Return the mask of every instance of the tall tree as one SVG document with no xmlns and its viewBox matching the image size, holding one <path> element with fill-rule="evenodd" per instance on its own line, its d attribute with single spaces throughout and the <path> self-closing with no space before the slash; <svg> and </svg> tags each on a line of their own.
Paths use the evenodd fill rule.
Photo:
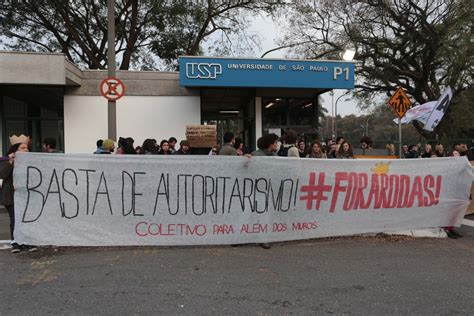
<svg viewBox="0 0 474 316">
<path fill-rule="evenodd" d="M 157 57 L 162 59 L 165 64 L 174 64 L 178 54 L 194 55 L 200 53 L 204 41 L 218 32 L 222 33 L 225 39 L 214 47 L 219 50 L 223 48 L 232 49 L 231 35 L 238 33 L 242 35 L 242 30 L 248 25 L 246 17 L 250 13 L 269 12 L 275 6 L 256 0 L 220 1 L 206 0 L 208 2 L 180 0 L 175 1 L 161 0 L 116 0 L 115 12 L 116 36 L 116 57 L 121 58 L 120 69 L 125 70 L 133 66 L 137 68 L 150 68 Z M 62 52 L 73 62 L 91 69 L 104 69 L 107 64 L 107 0 L 24 0 L 22 1 L 12 1 L 10 5 L 0 6 L 0 37 L 3 41 L 2 46 L 8 49 L 53 52 Z"/>
<path fill-rule="evenodd" d="M 451 86 L 454 92 L 454 98 L 452 106 L 465 107 L 466 103 L 461 104 L 458 100 L 460 95 L 473 88 L 474 59 L 471 57 L 474 46 L 472 39 L 473 30 L 474 2 L 470 0 L 370 0 L 356 1 L 315 1 L 318 5 L 295 5 L 295 17 L 291 21 L 285 41 L 287 45 L 293 43 L 307 43 L 293 48 L 295 54 L 309 58 L 340 58 L 340 52 L 348 48 L 356 49 L 356 70 L 358 95 L 370 100 L 377 93 L 392 93 L 397 86 L 403 87 L 418 104 L 437 99 L 445 86 Z"/>
</svg>

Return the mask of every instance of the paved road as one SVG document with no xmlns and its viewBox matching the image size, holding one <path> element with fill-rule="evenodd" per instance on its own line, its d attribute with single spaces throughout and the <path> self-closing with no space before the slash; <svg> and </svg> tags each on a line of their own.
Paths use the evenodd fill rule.
<svg viewBox="0 0 474 316">
<path fill-rule="evenodd" d="M 173 247 L 93 248 L 42 248 L 39 252 L 14 255 L 5 250 L 0 251 L 0 315 L 45 314 L 104 314 L 108 315 L 127 314 L 170 314 L 193 315 L 235 314 L 268 315 L 309 314 L 349 314 L 378 315 L 383 314 L 472 315 L 474 311 L 474 228 L 464 226 L 460 230 L 465 236 L 459 240 L 397 237 L 364 237 L 315 240 L 275 244 L 269 251 L 253 245 L 237 247 Z"/>
</svg>

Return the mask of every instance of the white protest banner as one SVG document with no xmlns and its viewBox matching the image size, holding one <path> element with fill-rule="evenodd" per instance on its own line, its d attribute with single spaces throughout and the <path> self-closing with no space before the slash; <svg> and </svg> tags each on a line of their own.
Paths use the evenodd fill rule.
<svg viewBox="0 0 474 316">
<path fill-rule="evenodd" d="M 443 117 L 446 112 L 452 98 L 452 92 L 450 87 L 448 86 L 444 91 L 440 98 L 438 100 L 426 123 L 423 128 L 424 129 L 428 131 L 433 131 L 434 129 L 439 123 Z"/>
<path fill-rule="evenodd" d="M 94 246 L 103 245 L 174 245 L 231 244 L 269 242 L 364 233 L 459 225 L 469 203 L 469 194 L 472 178 L 471 166 L 465 157 L 410 160 L 372 160 L 302 159 L 274 157 L 186 156 L 73 155 L 29 153 L 18 153 L 14 166 L 15 200 L 15 239 L 20 243 L 40 245 Z"/>
</svg>

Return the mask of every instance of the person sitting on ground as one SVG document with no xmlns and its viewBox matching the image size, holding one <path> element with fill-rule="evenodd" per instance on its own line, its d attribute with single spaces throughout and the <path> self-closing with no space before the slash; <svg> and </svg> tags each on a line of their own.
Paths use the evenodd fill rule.
<svg viewBox="0 0 474 316">
<path fill-rule="evenodd" d="M 353 152 L 352 147 L 348 142 L 344 141 L 340 145 L 339 149 L 337 152 L 337 158 L 340 159 L 353 159 L 355 158 Z"/>
<path fill-rule="evenodd" d="M 223 140 L 224 144 L 220 150 L 219 155 L 233 156 L 237 156 L 237 152 L 234 146 L 235 142 L 235 138 L 233 133 L 231 132 L 226 132 L 223 137 Z"/>
<path fill-rule="evenodd" d="M 190 145 L 189 141 L 185 140 L 182 140 L 180 143 L 180 149 L 175 152 L 174 154 L 177 155 L 189 155 L 190 153 Z"/>
<path fill-rule="evenodd" d="M 319 140 L 314 140 L 311 144 L 311 151 L 307 156 L 306 154 L 306 158 L 327 158 L 327 156 L 323 149 Z"/>
</svg>

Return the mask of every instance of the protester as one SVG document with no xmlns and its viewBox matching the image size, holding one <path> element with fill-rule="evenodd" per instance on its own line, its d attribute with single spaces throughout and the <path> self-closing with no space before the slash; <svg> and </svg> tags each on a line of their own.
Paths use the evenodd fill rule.
<svg viewBox="0 0 474 316">
<path fill-rule="evenodd" d="M 233 156 L 237 156 L 237 152 L 234 146 L 235 142 L 235 138 L 233 133 L 231 132 L 226 132 L 223 137 L 224 144 L 220 150 L 219 155 Z"/>
<path fill-rule="evenodd" d="M 441 144 L 437 144 L 435 147 L 435 156 L 438 157 L 445 157 L 446 155 L 446 153 L 444 151 L 444 146 Z"/>
<path fill-rule="evenodd" d="M 220 154 L 219 153 L 218 146 L 213 146 L 210 151 L 208 155 L 212 156 Z"/>
<path fill-rule="evenodd" d="M 17 253 L 23 250 L 27 250 L 31 252 L 37 251 L 37 247 L 29 245 L 19 245 L 14 238 L 15 217 L 14 202 L 14 195 L 13 172 L 16 152 L 29 152 L 28 144 L 29 138 L 24 135 L 18 137 L 14 135 L 10 139 L 11 144 L 12 144 L 7 153 L 9 160 L 0 162 L 0 179 L 3 179 L 1 194 L 2 203 L 7 210 L 10 218 L 10 234 L 12 250 L 10 251 L 13 253 Z"/>
<path fill-rule="evenodd" d="M 336 147 L 337 149 L 337 144 L 335 143 L 331 143 L 331 144 L 327 153 L 327 158 L 333 159 L 337 158 L 337 152 Z"/>
<path fill-rule="evenodd" d="M 307 156 L 306 154 L 306 158 L 327 158 L 327 156 L 323 149 L 319 140 L 314 140 L 311 144 L 311 151 Z"/>
<path fill-rule="evenodd" d="M 287 157 L 292 157 L 299 158 L 300 156 L 297 146 L 296 141 L 296 134 L 295 132 L 291 130 L 287 130 L 282 137 L 283 143 L 278 152 L 278 156 Z"/>
<path fill-rule="evenodd" d="M 409 159 L 418 158 L 418 148 L 416 144 L 408 146 L 408 152 L 405 156 L 405 158 Z"/>
<path fill-rule="evenodd" d="M 434 153 L 432 150 L 432 147 L 429 143 L 425 144 L 424 150 L 422 154 L 421 155 L 422 158 L 431 158 L 436 155 Z"/>
<path fill-rule="evenodd" d="M 336 143 L 335 141 L 336 147 L 336 152 L 338 152 L 340 147 L 345 140 L 342 136 L 338 136 L 337 138 L 336 136 Z"/>
<path fill-rule="evenodd" d="M 189 141 L 185 140 L 182 140 L 180 143 L 180 149 L 175 152 L 174 154 L 177 155 L 189 155 L 190 153 L 190 145 Z"/>
<path fill-rule="evenodd" d="M 458 148 L 458 152 L 460 153 L 460 156 L 467 156 L 467 155 L 469 151 L 466 144 L 460 144 Z"/>
<path fill-rule="evenodd" d="M 139 154 L 151 155 L 159 153 L 158 152 L 156 144 L 156 140 L 152 139 L 146 139 L 143 143 L 140 149 Z"/>
<path fill-rule="evenodd" d="M 133 147 L 133 142 L 134 141 L 130 142 L 129 138 L 124 138 L 120 137 L 118 143 L 117 154 L 137 154 L 134 148 Z"/>
<path fill-rule="evenodd" d="M 115 146 L 114 141 L 110 139 L 106 139 L 102 141 L 102 145 L 98 147 L 95 153 L 96 154 L 112 154 L 110 153 L 114 152 Z M 100 145 L 99 139 L 97 142 L 97 145 Z"/>
<path fill-rule="evenodd" d="M 299 140 L 297 143 L 298 153 L 299 151 L 299 157 L 301 158 L 305 158 L 307 156 L 306 149 L 306 145 L 304 140 Z"/>
<path fill-rule="evenodd" d="M 395 156 L 396 154 L 396 152 L 395 145 L 392 143 L 388 144 L 384 147 L 387 149 L 387 155 L 390 156 Z"/>
<path fill-rule="evenodd" d="M 277 135 L 272 133 L 273 134 L 267 134 L 258 139 L 257 144 L 258 149 L 250 154 L 253 156 L 260 157 L 276 157 L 278 156 L 276 152 L 278 147 L 278 139 L 279 137 Z M 259 245 L 265 249 L 270 249 L 271 247 L 269 243 L 263 243 Z"/>
<path fill-rule="evenodd" d="M 404 144 L 402 147 L 402 152 L 400 156 L 400 158 L 407 158 L 405 157 L 409 154 L 409 150 L 408 145 Z"/>
<path fill-rule="evenodd" d="M 168 140 L 165 139 L 160 142 L 160 150 L 158 152 L 159 155 L 171 155 L 172 153 Z"/>
<path fill-rule="evenodd" d="M 253 156 L 278 156 L 276 153 L 278 142 L 278 136 L 275 134 L 267 134 L 263 136 L 257 141 L 257 145 L 258 149 L 250 154 Z"/>
<path fill-rule="evenodd" d="M 371 138 L 367 136 L 363 136 L 360 140 L 360 148 L 362 149 L 362 153 L 363 155 L 367 155 L 372 148 L 372 142 Z"/>
<path fill-rule="evenodd" d="M 52 138 L 45 138 L 42 144 L 43 152 L 50 153 L 58 153 L 60 152 L 56 150 L 56 139 Z"/>
<path fill-rule="evenodd" d="M 169 151 L 170 149 L 171 153 L 175 153 L 176 149 L 175 148 L 177 141 L 178 140 L 174 137 L 170 137 L 168 141 L 169 145 Z"/>
<path fill-rule="evenodd" d="M 101 150 L 102 152 L 103 141 L 104 140 L 100 139 L 96 141 L 96 151 L 93 153 L 96 154 L 100 153 Z"/>
<path fill-rule="evenodd" d="M 355 158 L 353 152 L 352 147 L 348 142 L 344 141 L 340 144 L 339 150 L 337 152 L 337 158 L 340 159 L 353 159 Z"/>
<path fill-rule="evenodd" d="M 453 157 L 460 157 L 461 156 L 459 152 L 457 150 L 453 150 L 450 156 Z"/>
<path fill-rule="evenodd" d="M 234 148 L 236 149 L 236 152 L 238 156 L 243 156 L 245 154 L 244 149 L 244 143 L 242 139 L 240 138 L 235 138 Z"/>
<path fill-rule="evenodd" d="M 471 146 L 466 154 L 467 157 L 469 161 L 474 161 L 474 140 L 472 141 L 471 142 Z"/>
</svg>

